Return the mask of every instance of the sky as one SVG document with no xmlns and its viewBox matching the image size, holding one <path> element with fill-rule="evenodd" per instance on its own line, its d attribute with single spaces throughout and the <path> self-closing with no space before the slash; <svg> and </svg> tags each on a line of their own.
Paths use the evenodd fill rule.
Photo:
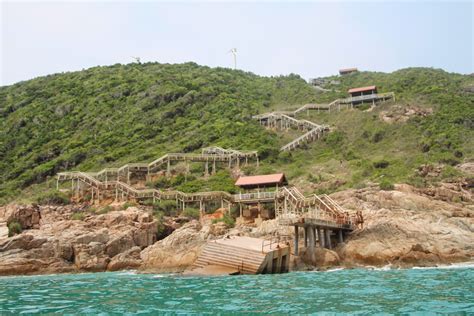
<svg viewBox="0 0 474 316">
<path fill-rule="evenodd" d="M 183 1 L 179 2 L 127 1 L 80 1 L 60 2 L 0 0 L 0 85 L 9 85 L 23 80 L 54 73 L 79 70 L 99 65 L 134 62 L 132 56 L 140 57 L 142 62 L 179 63 L 191 61 L 213 67 L 233 67 L 233 58 L 230 49 L 237 48 L 237 68 L 266 76 L 296 73 L 305 79 L 336 74 L 340 68 L 356 67 L 363 70 L 388 72 L 407 67 L 436 67 L 451 72 L 474 73 L 474 46 L 473 31 L 474 1 L 457 2 L 453 1 L 418 2 L 412 1 L 384 2 L 380 1 L 364 2 L 351 1 L 313 2 L 266 1 L 254 2 L 211 2 Z"/>
</svg>

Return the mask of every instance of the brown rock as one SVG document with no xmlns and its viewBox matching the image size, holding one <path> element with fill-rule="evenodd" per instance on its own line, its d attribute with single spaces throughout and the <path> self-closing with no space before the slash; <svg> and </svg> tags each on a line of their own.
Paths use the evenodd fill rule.
<svg viewBox="0 0 474 316">
<path fill-rule="evenodd" d="M 307 251 L 303 255 L 303 261 L 308 264 L 321 268 L 336 266 L 340 264 L 340 258 L 338 254 L 334 251 L 328 249 L 322 248 L 317 247 L 311 256 Z"/>
<path fill-rule="evenodd" d="M 6 207 L 4 217 L 8 224 L 14 221 L 19 222 L 23 229 L 38 229 L 40 225 L 40 214 L 39 209 L 37 205 L 19 206 L 15 205 L 11 205 Z"/>
<path fill-rule="evenodd" d="M 185 224 L 180 228 L 176 229 L 173 233 L 164 239 L 147 248 L 142 251 L 140 256 L 143 261 L 141 269 L 145 270 L 174 272 L 175 271 L 182 271 L 194 263 L 202 249 L 209 235 L 209 229 L 203 229 L 198 221 L 192 221 Z"/>
<path fill-rule="evenodd" d="M 106 253 L 109 257 L 113 257 L 120 253 L 125 251 L 135 246 L 135 244 L 132 233 L 130 232 L 126 232 L 114 237 L 114 238 L 107 243 L 105 251 Z"/>
<path fill-rule="evenodd" d="M 130 249 L 113 257 L 107 267 L 107 271 L 114 271 L 126 269 L 136 269 L 141 266 L 142 262 L 140 255 L 141 249 L 140 247 L 134 247 Z"/>
</svg>

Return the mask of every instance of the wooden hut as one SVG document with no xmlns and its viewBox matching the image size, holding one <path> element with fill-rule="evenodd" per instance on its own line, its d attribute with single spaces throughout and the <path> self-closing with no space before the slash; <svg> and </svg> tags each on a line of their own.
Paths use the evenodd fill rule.
<svg viewBox="0 0 474 316">
<path fill-rule="evenodd" d="M 349 89 L 348 92 L 351 96 L 351 102 L 352 106 L 365 102 L 374 102 L 377 98 L 377 87 L 374 85 L 371 86 L 361 87 Z"/>
<path fill-rule="evenodd" d="M 251 176 L 245 176 L 239 177 L 235 184 L 237 186 L 243 189 L 248 190 L 256 190 L 260 191 L 262 189 L 277 188 L 287 184 L 287 181 L 284 173 L 278 173 L 276 174 L 261 175 Z"/>
</svg>

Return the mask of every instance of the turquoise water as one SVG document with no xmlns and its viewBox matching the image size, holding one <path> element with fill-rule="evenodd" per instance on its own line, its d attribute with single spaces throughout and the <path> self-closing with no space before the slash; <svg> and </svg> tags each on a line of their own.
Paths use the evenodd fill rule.
<svg viewBox="0 0 474 316">
<path fill-rule="evenodd" d="M 311 313 L 340 314 L 353 313 L 370 314 L 374 313 L 409 314 L 443 313 L 474 314 L 474 268 L 388 270 L 341 270 L 326 272 L 298 272 L 278 275 L 208 277 L 184 277 L 173 275 L 142 275 L 128 272 L 67 275 L 0 277 L 0 315 L 25 313 L 92 314 L 107 314 L 218 313 L 223 314 L 254 313 L 304 314 Z"/>
</svg>

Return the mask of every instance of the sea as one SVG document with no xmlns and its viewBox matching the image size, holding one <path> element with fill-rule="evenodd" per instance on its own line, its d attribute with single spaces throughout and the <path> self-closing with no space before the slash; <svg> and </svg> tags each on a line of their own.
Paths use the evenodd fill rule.
<svg viewBox="0 0 474 316">
<path fill-rule="evenodd" d="M 394 269 L 387 268 L 339 269 L 325 271 L 293 272 L 284 274 L 201 277 L 184 276 L 177 274 L 142 274 L 131 271 L 96 273 L 26 276 L 0 277 L 0 315 L 37 314 L 82 315 L 108 315 L 217 314 L 224 315 L 257 314 L 298 315 L 302 314 L 345 315 L 349 314 L 366 315 L 380 314 L 385 315 L 434 315 L 439 314 L 474 315 L 474 264 L 466 264 L 432 268 Z"/>
</svg>

